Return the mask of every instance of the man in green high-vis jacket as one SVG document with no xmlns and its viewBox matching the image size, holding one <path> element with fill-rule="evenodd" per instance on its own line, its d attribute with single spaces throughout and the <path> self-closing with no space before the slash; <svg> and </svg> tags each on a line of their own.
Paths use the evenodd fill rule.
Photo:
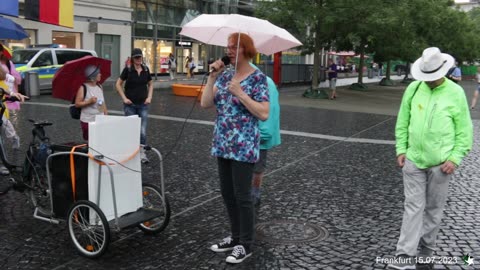
<svg viewBox="0 0 480 270">
<path fill-rule="evenodd" d="M 405 195 L 404 212 L 400 236 L 397 244 L 395 261 L 388 265 L 391 269 L 415 269 L 415 264 L 431 266 L 431 259 L 435 250 L 437 236 L 439 229 L 448 192 L 449 182 L 454 172 L 471 149 L 473 140 L 473 130 L 467 101 L 463 88 L 459 85 L 444 77 L 454 63 L 453 57 L 447 54 L 441 53 L 438 48 L 433 47 L 425 49 L 421 57 L 412 66 L 411 71 L 412 75 L 417 81 L 411 83 L 407 88 L 404 94 L 398 115 L 395 132 L 397 161 L 403 172 L 404 191 Z"/>
</svg>

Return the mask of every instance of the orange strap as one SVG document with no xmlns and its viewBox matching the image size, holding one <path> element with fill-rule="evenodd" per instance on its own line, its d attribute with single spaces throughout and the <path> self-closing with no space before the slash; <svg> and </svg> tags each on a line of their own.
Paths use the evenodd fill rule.
<svg viewBox="0 0 480 270">
<path fill-rule="evenodd" d="M 138 154 L 140 150 L 140 145 L 130 156 L 123 160 L 119 162 L 118 163 L 123 164 L 131 160 Z M 89 158 L 96 162 L 97 164 L 104 165 L 106 164 L 111 165 L 117 165 L 117 163 L 106 163 L 104 162 L 95 160 L 94 156 L 90 153 L 88 153 Z"/>
<path fill-rule="evenodd" d="M 70 169 L 72 186 L 73 200 L 76 201 L 76 178 L 74 160 L 74 153 L 76 149 L 77 148 L 81 147 L 86 146 L 86 144 L 82 144 L 82 145 L 73 146 L 70 152 Z"/>
</svg>

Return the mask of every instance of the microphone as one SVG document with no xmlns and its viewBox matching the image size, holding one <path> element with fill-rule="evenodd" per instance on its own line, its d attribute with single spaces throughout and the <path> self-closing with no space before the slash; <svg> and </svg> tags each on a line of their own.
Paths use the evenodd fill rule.
<svg viewBox="0 0 480 270">
<path fill-rule="evenodd" d="M 230 59 L 229 57 L 225 55 L 225 56 L 222 57 L 221 60 L 224 64 L 225 66 L 230 64 Z M 212 67 L 207 74 L 207 75 L 211 73 L 211 72 L 215 72 L 217 70 L 213 67 Z"/>
</svg>

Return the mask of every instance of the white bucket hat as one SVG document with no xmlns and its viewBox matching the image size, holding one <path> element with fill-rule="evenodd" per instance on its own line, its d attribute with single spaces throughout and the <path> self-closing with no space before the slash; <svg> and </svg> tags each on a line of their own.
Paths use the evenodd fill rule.
<svg viewBox="0 0 480 270">
<path fill-rule="evenodd" d="M 443 53 L 436 47 L 431 47 L 424 50 L 421 58 L 417 59 L 412 66 L 411 71 L 412 76 L 417 80 L 422 81 L 434 81 L 439 79 L 445 76 L 450 68 L 454 65 L 454 59 L 451 55 Z"/>
</svg>

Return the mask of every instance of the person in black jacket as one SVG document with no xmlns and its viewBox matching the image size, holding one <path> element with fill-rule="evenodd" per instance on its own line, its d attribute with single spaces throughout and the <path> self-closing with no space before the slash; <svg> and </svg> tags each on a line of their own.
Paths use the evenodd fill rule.
<svg viewBox="0 0 480 270">
<path fill-rule="evenodd" d="M 143 58 L 142 49 L 136 48 L 132 50 L 131 58 L 132 60 L 131 66 L 124 68 L 116 83 L 116 89 L 122 99 L 124 106 L 124 110 L 125 116 L 138 115 L 141 119 L 141 127 L 140 144 L 146 145 L 146 133 L 149 105 L 152 101 L 153 89 L 153 81 L 149 70 L 147 66 L 143 64 Z M 149 161 L 142 147 L 141 156 L 142 163 L 148 163 Z"/>
</svg>

